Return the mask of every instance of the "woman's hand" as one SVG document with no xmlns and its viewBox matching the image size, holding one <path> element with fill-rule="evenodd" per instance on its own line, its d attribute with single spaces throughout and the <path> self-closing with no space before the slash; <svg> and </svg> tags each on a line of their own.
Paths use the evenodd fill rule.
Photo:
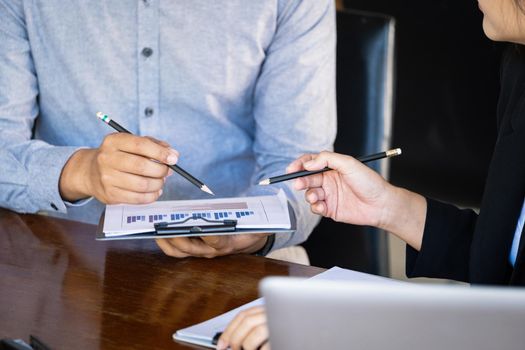
<svg viewBox="0 0 525 350">
<path fill-rule="evenodd" d="M 224 350 L 229 347 L 233 350 L 253 350 L 257 349 L 266 350 L 271 350 L 268 341 L 268 329 L 266 323 L 266 315 L 263 306 L 257 306 L 240 312 L 230 323 L 219 339 L 217 346 L 217 350 Z"/>
<path fill-rule="evenodd" d="M 318 170 L 328 167 L 334 170 L 297 179 L 294 187 L 299 190 L 306 190 L 305 197 L 310 204 L 312 212 L 332 219 L 336 221 L 360 225 L 380 226 L 389 194 L 394 188 L 374 171 L 352 157 L 330 152 L 323 152 L 317 155 L 311 154 L 302 156 L 287 167 L 287 172 L 293 172 L 303 170 Z"/>
<path fill-rule="evenodd" d="M 420 250 L 426 217 L 426 200 L 421 195 L 393 186 L 377 173 L 353 157 L 330 152 L 322 152 L 318 154 L 305 155 L 290 164 L 286 171 L 291 172 L 306 170 L 319 170 L 328 167 L 334 170 L 296 179 L 295 186 L 296 190 L 306 190 L 305 194 L 306 200 L 310 203 L 312 212 L 332 219 L 336 221 L 359 225 L 368 225 L 383 229 L 396 235 L 417 250 Z"/>
</svg>

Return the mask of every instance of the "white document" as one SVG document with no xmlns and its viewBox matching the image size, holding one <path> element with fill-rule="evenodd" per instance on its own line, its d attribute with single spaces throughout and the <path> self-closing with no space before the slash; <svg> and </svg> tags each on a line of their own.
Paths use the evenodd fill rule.
<svg viewBox="0 0 525 350">
<path fill-rule="evenodd" d="M 277 195 L 196 200 L 160 201 L 145 205 L 110 205 L 106 206 L 103 231 L 107 237 L 114 237 L 154 231 L 154 224 L 160 222 L 181 222 L 188 218 L 192 218 L 187 224 L 204 226 L 213 224 L 199 218 L 204 218 L 208 220 L 237 220 L 237 229 L 291 229 L 291 224 L 286 195 L 281 189 Z"/>
<path fill-rule="evenodd" d="M 241 311 L 248 308 L 265 304 L 262 297 L 251 302 L 211 319 L 190 327 L 176 331 L 173 335 L 174 339 L 210 348 L 216 348 L 211 342 L 216 333 L 223 331 L 234 317 Z M 395 283 L 406 283 L 400 281 L 337 267 L 334 267 L 311 278 L 313 280 L 341 281 L 362 282 L 374 282 L 386 284 Z"/>
</svg>

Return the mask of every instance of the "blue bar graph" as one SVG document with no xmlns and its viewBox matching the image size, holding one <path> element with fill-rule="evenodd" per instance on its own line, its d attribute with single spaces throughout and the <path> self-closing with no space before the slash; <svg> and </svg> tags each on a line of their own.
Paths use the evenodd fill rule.
<svg viewBox="0 0 525 350">
<path fill-rule="evenodd" d="M 241 219 L 253 215 L 255 215 L 254 211 L 241 210 L 237 211 L 216 211 L 192 213 L 182 213 L 154 214 L 142 215 L 144 214 L 126 216 L 125 221 L 127 224 L 142 223 L 147 223 L 145 222 L 153 223 L 163 221 L 180 221 L 185 219 L 189 217 L 196 219 L 203 218 L 219 220 L 234 218 Z"/>
</svg>

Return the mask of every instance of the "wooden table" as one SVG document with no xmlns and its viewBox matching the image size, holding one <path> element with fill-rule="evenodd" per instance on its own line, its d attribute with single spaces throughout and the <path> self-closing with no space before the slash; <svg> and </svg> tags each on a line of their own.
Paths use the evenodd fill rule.
<svg viewBox="0 0 525 350">
<path fill-rule="evenodd" d="M 38 215 L 20 215 L 0 208 L 0 337 L 28 339 L 29 334 L 34 334 L 53 349 L 195 349 L 196 347 L 174 342 L 171 337 L 175 330 L 206 320 L 257 298 L 257 285 L 260 279 L 269 275 L 301 276 L 308 277 L 320 273 L 322 269 L 253 256 L 243 255 L 211 259 L 176 259 L 164 255 L 152 240 L 95 242 L 95 226 Z"/>
</svg>

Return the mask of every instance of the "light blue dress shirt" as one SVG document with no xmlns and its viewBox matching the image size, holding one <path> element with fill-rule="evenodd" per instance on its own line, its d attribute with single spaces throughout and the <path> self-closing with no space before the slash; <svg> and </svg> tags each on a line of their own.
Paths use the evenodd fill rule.
<svg viewBox="0 0 525 350">
<path fill-rule="evenodd" d="M 525 222 L 525 199 L 524 201 L 518 222 L 517 224 L 511 249 L 509 256 L 509 261 L 513 267 L 515 264 L 517 256 L 521 238 L 522 238 L 522 232 Z"/>
<path fill-rule="evenodd" d="M 291 160 L 304 153 L 331 149 L 336 131 L 335 86 L 335 13 L 333 0 L 173 0 L 169 1 L 151 0 L 120 1 L 0 0 L 0 192 L 0 206 L 23 212 L 47 211 L 73 219 L 94 223 L 98 221 L 103 205 L 95 200 L 74 207 L 61 199 L 58 186 L 61 170 L 71 155 L 81 147 L 98 147 L 106 134 L 114 132 L 94 116 L 97 111 L 103 111 L 134 133 L 152 136 L 170 143 L 181 154 L 179 165 L 206 183 L 220 197 L 275 193 L 281 187 L 287 192 L 298 221 L 296 234 L 277 237 L 274 248 L 296 244 L 305 240 L 319 219 L 310 212 L 302 193 L 294 191 L 290 182 L 264 187 L 254 185 L 261 179 L 282 173 Z M 175 174 L 167 182 L 161 200 L 201 198 L 207 195 Z"/>
</svg>

